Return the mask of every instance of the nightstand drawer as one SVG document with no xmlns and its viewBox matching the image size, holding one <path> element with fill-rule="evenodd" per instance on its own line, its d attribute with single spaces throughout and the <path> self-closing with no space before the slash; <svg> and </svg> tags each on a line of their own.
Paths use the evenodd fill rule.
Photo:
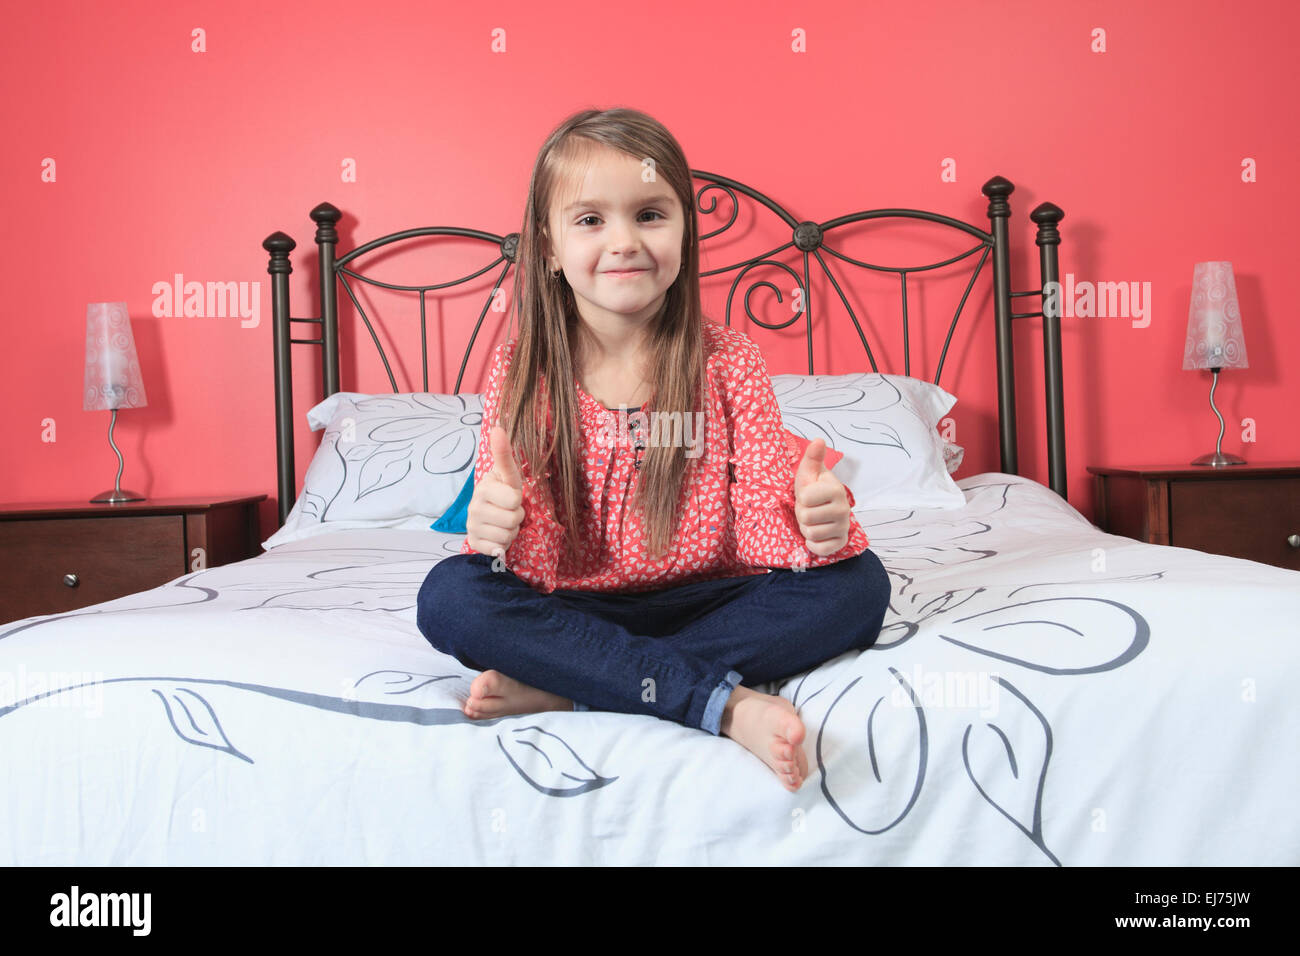
<svg viewBox="0 0 1300 956">
<path fill-rule="evenodd" d="M 184 515 L 15 520 L 0 523 L 0 553 L 4 558 L 6 580 L 0 599 L 0 621 L 9 621 L 42 614 L 61 613 L 156 587 L 186 573 Z M 65 575 L 76 575 L 72 584 L 65 583 Z"/>
<path fill-rule="evenodd" d="M 1174 480 L 1169 483 L 1171 544 L 1263 562 L 1300 571 L 1300 550 L 1289 546 L 1288 536 L 1300 533 L 1300 478 L 1255 478 L 1239 479 L 1217 478 L 1213 480 Z"/>
</svg>

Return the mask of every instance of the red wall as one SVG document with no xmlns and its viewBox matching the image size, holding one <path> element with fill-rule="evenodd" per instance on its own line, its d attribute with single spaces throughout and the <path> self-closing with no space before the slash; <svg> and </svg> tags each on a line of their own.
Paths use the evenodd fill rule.
<svg viewBox="0 0 1300 956">
<path fill-rule="evenodd" d="M 122 484 L 153 497 L 266 492 L 264 534 L 276 527 L 270 283 L 261 239 L 280 228 L 300 243 L 292 285 L 295 315 L 314 315 L 311 207 L 327 199 L 344 210 L 342 248 L 411 225 L 458 225 L 515 231 L 532 162 L 545 134 L 578 107 L 636 106 L 661 119 L 683 144 L 692 165 L 751 183 L 808 220 L 884 206 L 934 209 L 986 226 L 981 184 L 994 173 L 1013 180 L 1014 289 L 1037 284 L 1029 209 L 1047 199 L 1065 209 L 1061 267 L 1078 281 L 1151 283 L 1150 324 L 1139 329 L 1130 318 L 1066 318 L 1063 347 L 1070 502 L 1093 515 L 1088 463 L 1185 461 L 1212 448 L 1217 426 L 1206 404 L 1210 373 L 1180 370 L 1193 263 L 1214 258 L 1234 261 L 1250 369 L 1223 373 L 1217 397 L 1230 424 L 1223 448 L 1257 462 L 1298 457 L 1300 378 L 1286 363 L 1300 351 L 1300 327 L 1290 313 L 1293 248 L 1284 238 L 1297 208 L 1294 41 L 1300 9 L 1287 2 L 1040 3 L 852 2 L 766 6 L 565 4 L 563 12 L 533 3 L 472 4 L 287 2 L 86 4 L 59 0 L 11 7 L 2 39 L 7 143 L 0 155 L 6 219 L 4 481 L 0 497 L 12 502 L 87 498 L 111 484 L 117 464 L 105 440 L 109 413 L 81 411 L 84 316 L 88 301 L 128 302 L 150 405 L 120 413 L 115 436 L 128 460 Z M 961 476 L 998 468 L 991 300 L 985 277 L 952 344 L 941 382 L 958 395 L 956 440 L 968 448 Z M 154 317 L 154 285 L 179 273 L 192 282 L 260 282 L 260 324 L 246 329 L 239 317 Z M 1016 324 L 1022 471 L 1045 482 L 1039 319 Z M 842 267 L 883 370 L 901 372 L 896 285 L 864 282 Z M 818 371 L 845 372 L 865 367 L 855 331 L 824 285 L 814 285 Z M 431 389 L 449 391 L 480 299 L 475 294 L 435 317 Z M 911 370 L 930 377 L 960 281 L 911 292 L 910 311 L 930 318 Z M 363 325 L 345 313 L 343 388 L 368 392 L 389 388 Z M 738 308 L 732 319 L 764 345 L 772 374 L 802 370 L 803 339 L 754 329 Z M 713 267 L 787 237 L 767 219 L 750 216 L 744 241 L 714 254 Z M 313 349 L 297 345 L 297 420 L 320 394 Z M 864 231 L 844 251 L 892 264 L 915 265 L 911 244 L 871 246 Z M 386 341 L 419 344 L 413 303 Z M 297 439 L 299 481 L 318 438 L 303 425 Z M 478 389 L 481 361 L 502 330 L 490 325 L 465 389 Z M 401 390 L 420 389 L 418 359 L 397 368 Z M 760 290 L 753 299 L 770 322 L 785 314 Z M 714 282 L 706 302 L 719 319 L 727 286 Z M 455 269 L 425 270 L 401 279 L 453 278 Z M 1257 442 L 1243 445 L 1240 421 L 1254 419 Z M 805 31 L 807 52 L 792 51 L 793 30 Z M 356 160 L 357 181 L 341 181 L 346 159 Z M 1257 164 L 1257 182 L 1243 182 L 1244 159 Z M 192 51 L 194 29 L 205 31 L 206 52 Z M 505 30 L 506 51 L 492 51 L 495 28 Z M 1106 52 L 1092 50 L 1097 28 L 1105 31 Z M 941 179 L 950 157 L 957 181 Z"/>
</svg>

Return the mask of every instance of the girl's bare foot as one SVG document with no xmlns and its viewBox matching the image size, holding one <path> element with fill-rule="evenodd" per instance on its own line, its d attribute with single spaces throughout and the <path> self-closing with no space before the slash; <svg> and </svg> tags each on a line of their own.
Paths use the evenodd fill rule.
<svg viewBox="0 0 1300 956">
<path fill-rule="evenodd" d="M 463 712 L 472 719 L 483 719 L 518 714 L 560 710 L 572 710 L 573 703 L 570 699 L 527 685 L 496 670 L 488 670 L 479 674 L 472 683 L 469 697 L 463 708 Z"/>
<path fill-rule="evenodd" d="M 765 694 L 738 685 L 727 700 L 721 725 L 721 733 L 735 740 L 770 766 L 787 789 L 793 792 L 798 790 L 808 773 L 807 762 L 802 746 L 805 735 L 805 728 L 792 703 L 781 696 Z"/>
</svg>

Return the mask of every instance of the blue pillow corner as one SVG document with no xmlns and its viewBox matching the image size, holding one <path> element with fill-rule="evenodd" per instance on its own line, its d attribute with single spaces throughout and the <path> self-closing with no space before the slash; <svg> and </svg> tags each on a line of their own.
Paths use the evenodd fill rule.
<svg viewBox="0 0 1300 956">
<path fill-rule="evenodd" d="M 474 469 L 471 468 L 464 484 L 457 497 L 448 510 L 431 525 L 431 529 L 448 533 L 467 534 L 467 509 L 472 496 L 474 484 Z"/>
</svg>

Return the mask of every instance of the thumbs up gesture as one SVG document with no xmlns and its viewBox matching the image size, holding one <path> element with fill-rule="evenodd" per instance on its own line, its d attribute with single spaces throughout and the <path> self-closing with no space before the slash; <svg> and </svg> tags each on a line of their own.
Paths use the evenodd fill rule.
<svg viewBox="0 0 1300 956">
<path fill-rule="evenodd" d="M 850 508 L 844 487 L 824 464 L 826 445 L 824 439 L 816 438 L 809 444 L 795 474 L 795 515 L 809 550 L 820 557 L 832 554 L 843 548 L 848 542 L 850 526 Z"/>
<path fill-rule="evenodd" d="M 480 553 L 495 556 L 503 555 L 513 542 L 525 517 L 523 503 L 523 484 L 520 470 L 515 460 L 507 433 L 500 425 L 492 425 L 489 437 L 493 466 L 475 488 L 467 512 L 467 539 L 471 548 Z"/>
</svg>

